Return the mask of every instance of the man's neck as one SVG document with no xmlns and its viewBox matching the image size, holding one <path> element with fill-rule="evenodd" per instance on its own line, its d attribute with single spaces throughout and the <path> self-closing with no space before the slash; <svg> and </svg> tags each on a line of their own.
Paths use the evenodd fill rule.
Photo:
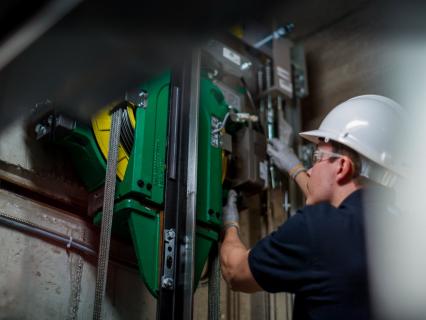
<svg viewBox="0 0 426 320">
<path fill-rule="evenodd" d="M 331 206 L 332 204 L 336 208 L 340 206 L 343 201 L 351 194 L 356 191 L 362 188 L 362 186 L 353 182 L 338 187 L 331 201 Z"/>
</svg>

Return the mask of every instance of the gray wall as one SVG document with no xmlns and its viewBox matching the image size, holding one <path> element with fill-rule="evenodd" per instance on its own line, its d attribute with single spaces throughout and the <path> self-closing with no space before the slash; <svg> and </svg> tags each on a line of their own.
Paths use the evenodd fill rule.
<svg viewBox="0 0 426 320">
<path fill-rule="evenodd" d="M 305 46 L 310 94 L 302 103 L 303 127 L 307 129 L 316 128 L 329 110 L 341 102 L 356 95 L 369 94 L 379 94 L 388 96 L 395 99 L 395 96 L 389 85 L 389 81 L 394 75 L 395 67 L 389 56 L 392 50 L 395 40 L 395 33 L 388 27 L 389 21 L 386 15 L 386 9 L 370 2 L 334 23 L 299 41 Z"/>
<path fill-rule="evenodd" d="M 96 271 L 93 259 L 88 259 L 76 253 L 67 251 L 65 247 L 4 227 L 0 225 L 0 319 L 92 319 Z M 154 319 L 156 303 L 145 287 L 136 270 L 110 263 L 105 311 L 105 319 Z M 95 244 L 93 231 L 84 220 L 63 212 L 0 189 L 0 209 L 2 213 L 57 232 L 71 236 L 75 239 Z"/>
</svg>

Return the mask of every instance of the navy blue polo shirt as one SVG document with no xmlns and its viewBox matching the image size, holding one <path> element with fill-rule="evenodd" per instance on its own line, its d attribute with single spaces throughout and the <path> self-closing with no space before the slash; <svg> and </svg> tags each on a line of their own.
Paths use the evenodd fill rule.
<svg viewBox="0 0 426 320">
<path fill-rule="evenodd" d="M 279 229 L 257 243 L 249 253 L 249 265 L 252 273 L 257 282 L 266 292 L 286 292 L 295 293 L 294 318 L 298 320 L 305 319 L 346 319 L 370 319 L 370 314 L 364 229 L 363 204 L 362 198 L 363 190 L 357 190 L 348 196 L 337 209 L 326 202 L 310 206 L 306 206 L 285 222 Z"/>
</svg>

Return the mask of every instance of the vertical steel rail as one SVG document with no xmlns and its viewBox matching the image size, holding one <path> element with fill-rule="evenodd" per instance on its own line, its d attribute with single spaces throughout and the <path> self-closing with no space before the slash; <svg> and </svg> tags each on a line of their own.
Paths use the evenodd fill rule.
<svg viewBox="0 0 426 320">
<path fill-rule="evenodd" d="M 176 319 L 192 319 L 193 309 L 194 275 L 194 261 L 196 214 L 197 167 L 198 159 L 198 127 L 200 72 L 200 50 L 194 50 L 187 61 L 173 71 L 170 87 L 170 102 L 166 181 L 164 218 L 164 228 L 165 234 L 173 234 L 173 238 L 168 238 L 166 244 L 163 239 L 162 245 L 163 251 L 171 245 L 174 249 L 174 253 L 162 262 L 157 309 L 157 319 L 165 320 Z"/>
<path fill-rule="evenodd" d="M 193 305 L 194 279 L 195 232 L 196 224 L 196 206 L 197 184 L 198 154 L 199 109 L 199 105 L 201 60 L 201 54 L 199 50 L 194 50 L 191 59 L 190 94 L 189 117 L 189 122 L 187 168 L 187 201 L 186 224 L 184 240 L 184 256 L 183 275 L 184 284 L 183 319 L 192 319 Z"/>
</svg>

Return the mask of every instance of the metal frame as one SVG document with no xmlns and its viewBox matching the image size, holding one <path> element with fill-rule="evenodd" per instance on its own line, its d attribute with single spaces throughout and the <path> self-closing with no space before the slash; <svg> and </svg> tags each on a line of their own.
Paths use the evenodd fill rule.
<svg viewBox="0 0 426 320">
<path fill-rule="evenodd" d="M 170 108 L 166 182 L 164 220 L 164 230 L 175 232 L 174 257 L 166 252 L 166 246 L 171 246 L 170 239 L 162 243 L 162 247 L 165 253 L 162 263 L 157 310 L 157 319 L 192 319 L 193 308 L 194 276 L 194 261 L 196 210 L 197 170 L 198 148 L 198 124 L 200 73 L 200 50 L 194 50 L 187 61 L 183 63 L 182 67 L 173 71 L 170 88 Z"/>
</svg>

